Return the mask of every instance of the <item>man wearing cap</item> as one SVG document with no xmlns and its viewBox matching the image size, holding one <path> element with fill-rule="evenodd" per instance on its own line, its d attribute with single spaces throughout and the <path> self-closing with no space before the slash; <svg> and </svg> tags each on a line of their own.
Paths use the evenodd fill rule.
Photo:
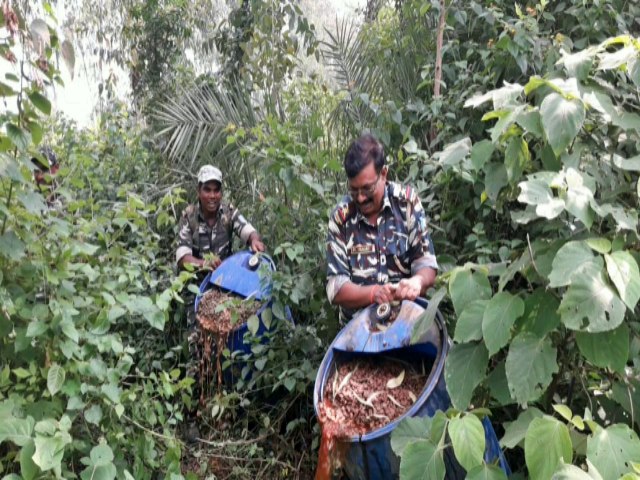
<svg viewBox="0 0 640 480">
<path fill-rule="evenodd" d="M 265 247 L 257 231 L 233 205 L 222 200 L 223 194 L 223 185 L 222 172 L 216 167 L 209 165 L 204 165 L 198 172 L 198 204 L 187 206 L 180 220 L 178 238 L 178 246 L 176 252 L 176 262 L 180 268 L 184 268 L 188 264 L 193 265 L 196 269 L 207 270 L 215 269 L 220 263 L 232 253 L 232 234 L 234 233 L 255 252 L 263 252 Z"/>
<path fill-rule="evenodd" d="M 329 219 L 327 243 L 327 295 L 330 302 L 340 307 L 340 322 L 345 323 L 360 309 L 375 303 L 380 304 L 398 300 L 413 300 L 425 294 L 427 289 L 434 283 L 438 266 L 427 228 L 426 216 L 418 195 L 412 187 L 387 181 L 388 169 L 386 165 L 383 146 L 376 138 L 366 133 L 351 144 L 345 156 L 344 165 L 347 176 L 348 193 L 333 211 Z"/>
<path fill-rule="evenodd" d="M 223 201 L 223 176 L 219 169 L 210 165 L 205 165 L 198 171 L 198 203 L 187 207 L 180 220 L 178 234 L 178 244 L 176 252 L 176 262 L 180 269 L 192 265 L 198 272 L 198 279 L 202 281 L 207 271 L 217 268 L 220 262 L 232 254 L 232 236 L 234 232 L 253 252 L 263 252 L 265 247 L 257 231 L 231 203 Z M 187 313 L 189 357 L 187 364 L 187 375 L 195 380 L 194 398 L 200 397 L 198 378 L 199 372 L 197 361 L 202 359 L 200 332 L 195 318 L 194 305 L 195 299 L 192 295 L 186 303 Z M 187 441 L 193 442 L 201 436 L 196 421 L 198 409 L 186 412 L 188 421 L 185 433 Z"/>
</svg>

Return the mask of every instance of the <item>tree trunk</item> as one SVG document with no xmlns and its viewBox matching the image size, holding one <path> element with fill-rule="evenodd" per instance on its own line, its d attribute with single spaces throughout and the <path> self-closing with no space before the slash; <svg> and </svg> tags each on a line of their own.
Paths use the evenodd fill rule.
<svg viewBox="0 0 640 480">
<path fill-rule="evenodd" d="M 433 100 L 436 101 L 440 98 L 441 94 L 442 68 L 442 58 L 443 40 L 446 16 L 446 0 L 440 0 L 440 13 L 437 32 L 436 47 L 435 75 L 434 78 L 434 91 Z M 438 132 L 434 122 L 433 121 L 430 133 L 430 144 L 436 139 Z"/>
</svg>

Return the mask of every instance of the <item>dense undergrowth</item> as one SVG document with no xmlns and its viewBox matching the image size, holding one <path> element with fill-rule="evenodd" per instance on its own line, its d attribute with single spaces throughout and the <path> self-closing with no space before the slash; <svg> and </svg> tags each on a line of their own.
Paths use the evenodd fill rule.
<svg viewBox="0 0 640 480">
<path fill-rule="evenodd" d="M 637 6 L 632 2 L 542 2 L 520 7 L 504 2 L 447 2 L 442 97 L 433 96 L 438 7 L 430 2 L 405 1 L 379 11 L 376 21 L 358 28 L 341 23 L 319 44 L 303 13 L 293 2 L 252 1 L 253 16 L 237 7 L 218 42 L 240 42 L 225 49 L 225 79 L 201 76 L 161 103 L 155 94 L 135 100 L 152 117 L 142 117 L 111 99 L 93 129 L 83 129 L 51 112 L 50 85 L 60 81 L 58 58 L 73 69 L 72 46 L 63 41 L 52 14 L 4 9 L 5 38 L 0 51 L 11 71 L 0 82 L 3 104 L 0 138 L 0 474 L 8 478 L 311 478 L 319 436 L 311 400 L 316 370 L 337 328 L 336 311 L 325 301 L 324 244 L 328 214 L 345 187 L 340 159 L 350 139 L 369 128 L 385 142 L 393 177 L 416 185 L 429 216 L 442 272 L 430 296 L 444 314 L 454 343 L 445 370 L 453 409 L 435 419 L 404 423 L 392 437 L 403 478 L 443 478 L 442 450 L 449 442 L 471 478 L 505 478 L 496 468 L 483 462 L 481 416 L 489 412 L 515 474 L 535 478 L 639 478 L 639 335 L 636 311 L 640 292 L 638 261 L 638 214 L 640 46 Z M 283 318 L 290 307 L 294 322 L 280 322 L 266 343 L 250 338 L 251 351 L 238 358 L 250 366 L 253 375 L 228 385 L 213 385 L 200 419 L 204 441 L 189 447 L 180 439 L 185 412 L 194 408 L 192 379 L 186 378 L 186 299 L 194 275 L 174 271 L 175 223 L 186 203 L 195 200 L 193 171 L 204 161 L 216 162 L 226 174 L 225 191 L 259 230 L 276 264 L 273 316 Z M 295 42 L 264 23 L 274 11 L 290 21 L 305 47 L 331 67 L 332 78 L 296 76 Z M 52 146 L 62 164 L 55 180 L 56 201 L 48 207 L 49 187 L 35 188 L 30 160 L 44 144 Z M 148 45 L 163 23 L 149 22 L 143 30 L 128 30 L 138 45 Z M 160 73 L 137 67 L 146 89 Z M 133 16 L 138 19 L 159 14 L 142 9 Z M 271 75 L 269 57 L 281 67 Z M 172 80 L 191 78 L 182 70 Z"/>
</svg>

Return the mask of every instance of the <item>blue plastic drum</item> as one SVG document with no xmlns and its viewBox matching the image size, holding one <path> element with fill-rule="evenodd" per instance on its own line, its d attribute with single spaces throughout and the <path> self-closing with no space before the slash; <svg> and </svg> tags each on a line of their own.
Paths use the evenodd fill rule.
<svg viewBox="0 0 640 480">
<path fill-rule="evenodd" d="M 200 299 L 203 294 L 213 288 L 233 294 L 243 299 L 253 299 L 259 302 L 263 301 L 256 313 L 259 320 L 259 327 L 255 336 L 262 336 L 273 328 L 273 323 L 275 319 L 267 325 L 263 320 L 263 315 L 266 310 L 271 308 L 271 273 L 275 271 L 275 265 L 271 258 L 264 254 L 255 254 L 249 251 L 241 251 L 227 258 L 213 271 L 208 274 L 200 285 L 199 293 L 195 301 L 195 310 L 197 314 Z M 235 329 L 230 333 L 227 342 L 227 348 L 232 352 L 250 353 L 252 345 L 244 340 L 245 335 L 248 331 L 247 323 L 237 325 Z M 233 368 L 233 376 L 229 370 L 225 371 L 224 379 L 226 383 L 232 382 L 234 376 L 238 375 L 244 365 L 237 361 Z"/>
<path fill-rule="evenodd" d="M 446 411 L 451 405 L 444 378 L 444 366 L 450 343 L 442 316 L 439 311 L 430 329 L 415 342 L 411 342 L 413 327 L 428 305 L 426 300 L 418 298 L 415 302 L 403 301 L 396 319 L 383 330 L 372 328 L 379 321 L 375 306 L 366 308 L 350 321 L 339 333 L 331 345 L 318 370 L 314 391 L 314 405 L 317 416 L 319 406 L 322 401 L 326 383 L 337 366 L 358 356 L 384 354 L 412 362 L 417 366 L 423 363 L 432 366 L 425 385 L 417 401 L 403 415 L 383 427 L 360 436 L 339 440 L 342 444 L 340 450 L 346 451 L 343 468 L 350 480 L 386 480 L 398 478 L 400 461 L 391 448 L 390 435 L 404 418 L 413 417 L 433 416 L 438 410 Z M 486 442 L 485 459 L 489 464 L 498 460 L 501 468 L 509 475 L 510 471 L 499 445 L 497 438 L 489 419 L 483 418 Z M 465 473 L 449 449 L 445 454 L 445 463 L 447 467 L 446 479 L 465 479 Z"/>
</svg>

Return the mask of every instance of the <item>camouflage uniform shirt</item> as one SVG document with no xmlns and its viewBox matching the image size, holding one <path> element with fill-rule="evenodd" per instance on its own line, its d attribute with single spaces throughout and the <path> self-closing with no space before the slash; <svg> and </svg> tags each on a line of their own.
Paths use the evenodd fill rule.
<svg viewBox="0 0 640 480">
<path fill-rule="evenodd" d="M 231 255 L 232 251 L 232 232 L 236 234 L 245 244 L 255 229 L 233 205 L 223 201 L 218 209 L 216 221 L 212 227 L 208 225 L 201 213 L 199 203 L 195 205 L 189 205 L 184 211 L 180 220 L 178 234 L 178 244 L 176 252 L 176 263 L 186 255 L 191 255 L 202 260 L 206 254 L 211 253 L 216 255 L 223 259 Z"/>
<path fill-rule="evenodd" d="M 426 216 L 418 195 L 411 187 L 388 181 L 385 190 L 382 208 L 377 220 L 377 225 L 372 225 L 357 209 L 355 203 L 346 195 L 332 213 L 329 220 L 327 243 L 327 296 L 331 302 L 345 283 L 350 281 L 358 285 L 369 285 L 395 282 L 413 275 L 427 267 L 437 269 L 438 265 L 427 229 Z M 340 321 L 348 321 L 357 310 L 340 307 Z"/>
</svg>

